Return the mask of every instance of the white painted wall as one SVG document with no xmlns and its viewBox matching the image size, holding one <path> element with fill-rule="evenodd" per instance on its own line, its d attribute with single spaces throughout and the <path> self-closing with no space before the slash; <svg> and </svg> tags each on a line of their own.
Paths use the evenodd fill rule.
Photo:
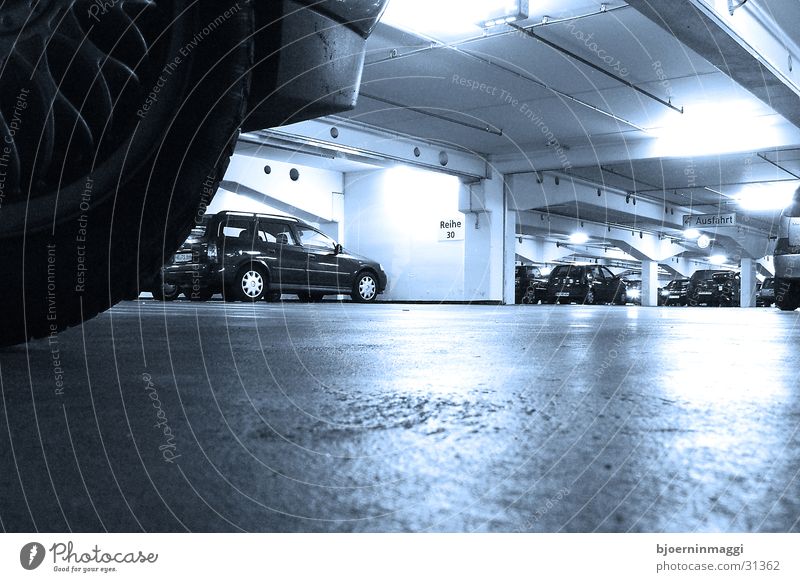
<svg viewBox="0 0 800 582">
<path fill-rule="evenodd" d="M 238 183 L 251 191 L 246 194 L 220 189 L 208 207 L 207 213 L 216 213 L 224 210 L 285 215 L 298 215 L 282 205 L 295 207 L 312 216 L 299 216 L 338 240 L 342 238 L 343 207 L 342 194 L 344 186 L 344 177 L 342 172 L 283 162 L 272 161 L 235 153 L 224 178 L 224 183 Z M 293 181 L 290 176 L 292 168 L 299 172 L 299 180 Z M 270 174 L 265 173 L 266 165 L 270 167 Z"/>
<path fill-rule="evenodd" d="M 439 221 L 454 218 L 468 223 L 469 219 L 458 211 L 458 197 L 460 182 L 457 178 L 436 173 L 400 167 L 392 169 L 345 174 L 344 195 L 345 233 L 343 243 L 348 250 L 365 255 L 382 263 L 388 275 L 389 285 L 382 298 L 387 300 L 426 301 L 462 301 L 466 299 L 464 288 L 464 240 L 439 242 Z"/>
</svg>

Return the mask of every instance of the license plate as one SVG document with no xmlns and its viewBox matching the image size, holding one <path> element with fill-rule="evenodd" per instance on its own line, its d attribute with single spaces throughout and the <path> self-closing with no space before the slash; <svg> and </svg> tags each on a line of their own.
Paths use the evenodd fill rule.
<svg viewBox="0 0 800 582">
<path fill-rule="evenodd" d="M 179 253 L 175 255 L 174 260 L 175 263 L 184 263 L 191 262 L 192 258 L 192 253 Z"/>
<path fill-rule="evenodd" d="M 669 295 L 669 298 L 672 299 L 677 299 L 681 297 L 678 295 Z"/>
<path fill-rule="evenodd" d="M 554 294 L 558 297 L 569 297 L 569 292 L 557 292 Z"/>
</svg>

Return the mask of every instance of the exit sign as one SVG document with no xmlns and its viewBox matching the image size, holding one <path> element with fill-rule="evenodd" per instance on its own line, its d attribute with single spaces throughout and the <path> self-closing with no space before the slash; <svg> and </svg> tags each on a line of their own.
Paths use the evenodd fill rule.
<svg viewBox="0 0 800 582">
<path fill-rule="evenodd" d="M 464 240 L 464 217 L 459 218 L 451 218 L 443 219 L 438 221 L 438 237 L 439 241 L 457 241 Z"/>
</svg>

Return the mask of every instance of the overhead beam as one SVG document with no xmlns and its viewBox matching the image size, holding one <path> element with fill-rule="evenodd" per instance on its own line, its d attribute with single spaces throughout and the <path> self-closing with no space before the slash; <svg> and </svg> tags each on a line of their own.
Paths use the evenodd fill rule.
<svg viewBox="0 0 800 582">
<path fill-rule="evenodd" d="M 273 129 L 244 134 L 241 138 L 274 147 L 291 148 L 299 152 L 366 163 L 384 167 L 391 167 L 401 163 L 423 169 L 455 175 L 467 181 L 477 181 L 491 176 L 491 171 L 486 161 L 477 154 L 426 140 L 378 129 L 368 125 L 338 118 L 324 118 Z"/>
<path fill-rule="evenodd" d="M 775 33 L 780 26 L 796 26 L 798 22 L 776 23 L 753 1 L 730 15 L 727 0 L 675 0 L 656 2 L 649 0 L 629 0 L 627 4 L 667 31 L 783 116 L 795 126 L 800 128 L 800 83 L 791 63 L 797 63 L 800 58 L 800 49 L 784 36 Z"/>
<path fill-rule="evenodd" d="M 692 214 L 688 208 L 672 205 L 667 205 L 675 212 L 665 213 L 665 204 L 640 197 L 630 196 L 626 192 L 595 185 L 560 173 L 521 173 L 506 176 L 506 182 L 510 209 L 519 211 L 528 210 L 547 210 L 551 207 L 566 203 L 577 203 L 598 208 L 602 210 L 630 215 L 631 223 L 643 219 L 666 228 L 683 230 L 682 218 L 683 214 Z"/>
</svg>

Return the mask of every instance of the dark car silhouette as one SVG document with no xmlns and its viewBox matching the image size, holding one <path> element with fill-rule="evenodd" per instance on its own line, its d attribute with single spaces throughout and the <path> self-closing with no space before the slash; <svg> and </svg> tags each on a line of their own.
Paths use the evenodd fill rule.
<svg viewBox="0 0 800 582">
<path fill-rule="evenodd" d="M 546 290 L 545 303 L 572 303 L 590 304 L 607 303 L 624 304 L 627 300 L 626 286 L 623 280 L 614 274 L 606 267 L 597 265 L 559 265 L 554 268 L 550 275 Z"/>
</svg>

